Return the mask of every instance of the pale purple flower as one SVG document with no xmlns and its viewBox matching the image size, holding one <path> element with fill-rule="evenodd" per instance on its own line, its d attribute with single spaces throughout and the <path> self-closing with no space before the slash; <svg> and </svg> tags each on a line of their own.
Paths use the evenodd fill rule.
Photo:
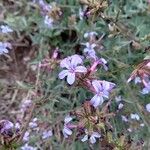
<svg viewBox="0 0 150 150">
<path fill-rule="evenodd" d="M 150 103 L 146 105 L 146 109 L 149 113 L 150 112 Z"/>
<path fill-rule="evenodd" d="M 0 133 L 6 133 L 6 135 L 9 131 L 9 130 L 13 129 L 14 125 L 13 123 L 7 120 L 2 120 L 0 121 L 2 128 L 0 129 Z"/>
<path fill-rule="evenodd" d="M 60 66 L 63 68 L 66 68 L 66 70 L 61 71 L 59 74 L 59 78 L 62 79 L 66 77 L 67 75 L 67 81 L 71 86 L 75 81 L 75 77 L 76 73 L 86 73 L 87 71 L 86 67 L 80 65 L 79 67 L 78 64 L 82 64 L 82 60 L 80 56 L 78 55 L 74 55 L 69 57 L 68 57 L 64 59 L 60 62 Z"/>
<path fill-rule="evenodd" d="M 96 44 L 94 43 L 91 44 L 88 42 L 85 44 L 86 48 L 84 48 L 84 53 L 90 58 L 92 58 L 96 59 L 97 58 L 96 53 L 94 49 L 96 46 Z"/>
<path fill-rule="evenodd" d="M 29 137 L 30 134 L 27 130 L 24 135 L 23 140 L 25 142 L 29 141 L 30 135 Z"/>
<path fill-rule="evenodd" d="M 135 113 L 136 114 L 132 114 L 130 115 L 131 119 L 135 120 L 139 121 L 137 120 L 141 120 L 140 119 L 139 115 Z"/>
<path fill-rule="evenodd" d="M 10 51 L 8 50 L 12 48 L 12 47 L 10 43 L 8 42 L 0 42 L 0 55 L 5 54 L 3 53 L 8 53 Z"/>
<path fill-rule="evenodd" d="M 62 131 L 63 134 L 65 138 L 67 138 L 72 134 L 72 130 L 70 129 L 68 125 L 69 123 L 73 118 L 69 116 L 71 115 L 67 115 L 64 120 L 64 127 Z"/>
<path fill-rule="evenodd" d="M 44 22 L 49 28 L 53 27 L 53 23 L 55 21 L 50 17 L 46 15 L 44 21 Z"/>
<path fill-rule="evenodd" d="M 32 104 L 32 100 L 28 99 L 23 99 L 23 100 L 20 107 L 22 108 L 20 108 L 22 112 L 26 111 L 26 109 L 30 107 Z"/>
<path fill-rule="evenodd" d="M 0 27 L 0 31 L 5 34 L 8 33 L 13 32 L 13 31 L 9 26 L 5 25 L 1 25 Z"/>
<path fill-rule="evenodd" d="M 35 147 L 29 146 L 27 142 L 25 145 L 21 147 L 21 150 L 37 150 L 37 148 Z"/>
<path fill-rule="evenodd" d="M 50 131 L 44 131 L 42 134 L 42 139 L 46 139 L 52 136 L 53 135 L 52 130 L 48 130 Z"/>
<path fill-rule="evenodd" d="M 97 143 L 96 142 L 96 138 L 100 138 L 102 136 L 97 132 L 93 132 L 90 136 L 89 140 L 91 144 Z M 80 140 L 83 142 L 87 141 L 89 136 L 87 130 L 85 130 L 86 135 Z"/>
<path fill-rule="evenodd" d="M 122 121 L 127 122 L 128 122 L 128 121 L 127 117 L 122 115 L 122 117 L 121 115 Z"/>
<path fill-rule="evenodd" d="M 92 80 L 92 85 L 94 88 L 96 95 L 92 98 L 90 102 L 91 102 L 91 103 L 95 108 L 102 104 L 104 102 L 104 98 L 108 98 L 107 99 L 109 98 L 109 93 L 115 85 L 115 84 L 104 80 L 102 81 L 98 80 L 94 80 L 93 82 Z"/>
</svg>

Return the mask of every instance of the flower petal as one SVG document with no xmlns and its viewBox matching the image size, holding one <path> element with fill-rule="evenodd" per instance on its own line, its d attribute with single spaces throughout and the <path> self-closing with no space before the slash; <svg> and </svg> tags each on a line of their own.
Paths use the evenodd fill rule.
<svg viewBox="0 0 150 150">
<path fill-rule="evenodd" d="M 98 80 L 94 80 L 93 82 L 92 80 L 92 84 L 94 88 L 97 93 L 101 90 L 102 90 L 102 88 L 101 84 Z"/>
<path fill-rule="evenodd" d="M 58 76 L 59 76 L 60 79 L 62 79 L 66 76 L 68 75 L 69 71 L 68 70 L 64 70 L 60 72 Z"/>
<path fill-rule="evenodd" d="M 91 103 L 95 108 L 102 104 L 104 100 L 102 96 L 95 95 L 91 100 L 90 103 L 91 101 Z"/>
<path fill-rule="evenodd" d="M 96 138 L 93 136 L 90 137 L 90 141 L 93 145 L 96 141 Z"/>
<path fill-rule="evenodd" d="M 97 138 L 100 138 L 102 136 L 97 132 L 93 132 L 91 136 L 93 136 Z"/>
<path fill-rule="evenodd" d="M 87 71 L 86 67 L 82 66 L 77 66 L 75 70 L 75 72 L 82 72 L 80 73 L 84 72 L 82 73 L 86 72 L 87 72 Z"/>
<path fill-rule="evenodd" d="M 64 59 L 60 62 L 60 66 L 63 68 L 65 68 L 69 69 L 71 64 L 70 61 L 69 57 L 68 57 Z"/>
<path fill-rule="evenodd" d="M 76 66 L 79 64 L 81 64 L 83 62 L 80 56 L 78 55 L 72 55 L 71 58 L 71 65 Z"/>
<path fill-rule="evenodd" d="M 87 141 L 88 139 L 88 135 L 86 135 L 80 140 L 83 142 Z"/>
<path fill-rule="evenodd" d="M 75 73 L 70 73 L 69 71 L 67 78 L 67 80 L 68 84 L 72 85 L 75 81 Z"/>
<path fill-rule="evenodd" d="M 68 136 L 66 135 L 71 135 L 72 133 L 72 129 L 71 131 L 68 127 L 64 126 L 63 130 L 63 134 L 66 138 Z"/>
<path fill-rule="evenodd" d="M 69 115 L 67 115 L 64 120 L 64 121 L 66 124 L 70 122 L 73 118 Z"/>
</svg>

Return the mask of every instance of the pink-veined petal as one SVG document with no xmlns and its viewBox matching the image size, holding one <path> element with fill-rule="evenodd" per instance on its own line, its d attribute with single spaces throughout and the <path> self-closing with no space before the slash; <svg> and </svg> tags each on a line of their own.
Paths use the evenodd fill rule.
<svg viewBox="0 0 150 150">
<path fill-rule="evenodd" d="M 75 73 L 71 73 L 69 72 L 67 76 L 67 80 L 68 84 L 72 85 L 75 81 Z"/>
<path fill-rule="evenodd" d="M 60 72 L 58 76 L 59 76 L 60 79 L 66 78 L 64 77 L 67 76 L 69 72 L 68 70 L 64 70 Z"/>
<path fill-rule="evenodd" d="M 77 66 L 75 70 L 75 72 L 82 72 L 80 73 L 84 72 L 82 73 L 86 72 L 87 72 L 87 71 L 86 67 L 82 66 Z"/>
<path fill-rule="evenodd" d="M 104 80 L 103 82 L 102 80 L 102 83 L 103 89 L 108 90 L 110 89 L 110 83 Z"/>
<path fill-rule="evenodd" d="M 69 57 L 68 57 L 64 59 L 60 62 L 60 66 L 63 68 L 65 68 L 69 69 L 71 64 L 70 61 Z"/>
<path fill-rule="evenodd" d="M 104 100 L 102 96 L 95 95 L 90 101 L 91 103 L 95 108 L 102 104 Z"/>
<path fill-rule="evenodd" d="M 100 89 L 102 89 L 101 83 L 97 80 L 93 80 L 95 81 L 92 81 L 92 84 L 96 92 L 98 93 Z"/>
<path fill-rule="evenodd" d="M 72 55 L 71 58 L 71 65 L 76 66 L 79 64 L 81 64 L 83 62 L 80 56 L 78 55 Z"/>
</svg>

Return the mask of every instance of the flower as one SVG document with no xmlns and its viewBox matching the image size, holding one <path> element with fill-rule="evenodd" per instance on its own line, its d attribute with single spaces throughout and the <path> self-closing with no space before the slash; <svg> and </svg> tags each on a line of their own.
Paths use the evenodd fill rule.
<svg viewBox="0 0 150 150">
<path fill-rule="evenodd" d="M 143 80 L 144 86 L 145 86 L 142 91 L 141 93 L 144 94 L 144 95 L 149 93 L 150 91 L 150 81 L 146 82 Z"/>
<path fill-rule="evenodd" d="M 69 116 L 71 115 L 67 115 L 64 120 L 64 127 L 62 131 L 65 138 L 67 138 L 72 134 L 72 130 L 70 129 L 68 125 L 69 125 L 69 123 L 72 119 L 73 118 Z"/>
<path fill-rule="evenodd" d="M 30 136 L 29 138 L 30 133 L 27 131 L 26 131 L 23 138 L 23 141 L 27 142 L 28 141 L 29 141 Z"/>
<path fill-rule="evenodd" d="M 115 97 L 115 100 L 118 104 L 118 102 L 122 101 L 122 99 L 120 95 Z"/>
<path fill-rule="evenodd" d="M 138 120 L 136 121 L 140 120 L 140 119 L 139 115 L 135 113 L 136 114 L 132 114 L 130 115 L 131 119 Z"/>
<path fill-rule="evenodd" d="M 123 108 L 124 105 L 121 103 L 118 105 L 118 108 L 119 110 Z"/>
<path fill-rule="evenodd" d="M 104 80 L 102 81 L 98 80 L 94 80 L 93 82 L 92 80 L 92 84 L 94 88 L 96 95 L 90 100 L 92 101 L 90 101 L 93 106 L 96 107 L 100 105 L 104 102 L 104 98 L 108 98 L 107 99 L 109 98 L 109 93 L 111 89 L 112 91 L 112 89 L 115 85 L 115 84 Z"/>
<path fill-rule="evenodd" d="M 48 16 L 46 14 L 44 21 L 44 22 L 49 28 L 53 27 L 53 24 L 54 20 Z"/>
<path fill-rule="evenodd" d="M 67 69 L 60 72 L 58 76 L 59 76 L 60 79 L 62 79 L 66 77 L 67 75 L 67 81 L 71 86 L 75 81 L 75 77 L 76 73 L 83 73 L 87 72 L 87 69 L 83 66 L 80 65 L 80 66 L 77 65 L 82 63 L 82 60 L 80 56 L 78 55 L 74 55 L 69 57 L 68 57 L 64 59 L 60 62 L 60 66 L 63 68 L 67 68 Z"/>
<path fill-rule="evenodd" d="M 11 48 L 11 44 L 8 42 L 0 42 L 0 55 L 5 54 L 3 53 L 8 53 L 8 48 Z"/>
<path fill-rule="evenodd" d="M 127 117 L 122 115 L 122 117 L 121 115 L 122 121 L 127 122 L 128 122 L 128 121 Z"/>
<path fill-rule="evenodd" d="M 42 134 L 42 139 L 46 139 L 52 136 L 53 134 L 51 130 L 47 131 L 44 131 Z"/>
<path fill-rule="evenodd" d="M 96 36 L 99 35 L 95 32 L 87 32 L 84 34 L 84 38 L 93 37 L 91 36 Z"/>
<path fill-rule="evenodd" d="M 135 84 L 140 83 L 142 82 L 140 77 L 136 76 L 138 77 L 135 77 L 134 82 Z"/>
<path fill-rule="evenodd" d="M 29 123 L 29 127 L 32 128 L 36 128 L 38 126 L 36 122 L 37 122 L 37 118 L 35 118 Z"/>
<path fill-rule="evenodd" d="M 92 144 L 96 143 L 96 138 L 100 138 L 102 136 L 97 132 L 93 132 L 90 136 L 89 140 L 91 144 L 92 142 Z M 88 140 L 88 132 L 86 128 L 85 133 L 87 134 L 80 140 L 83 142 L 84 142 Z"/>
<path fill-rule="evenodd" d="M 150 112 L 150 103 L 146 105 L 146 109 L 149 113 Z"/>
<path fill-rule="evenodd" d="M 13 129 L 14 125 L 13 123 L 8 120 L 2 120 L 0 121 L 0 125 L 1 129 L 0 127 L 0 133 L 8 135 L 6 134 L 9 134 L 9 130 L 10 131 Z"/>
<path fill-rule="evenodd" d="M 96 46 L 96 44 L 94 43 L 91 44 L 88 42 L 85 44 L 86 48 L 84 48 L 84 53 L 86 53 L 89 58 L 93 58 L 96 59 L 97 57 L 94 49 Z"/>
<path fill-rule="evenodd" d="M 4 33 L 9 33 L 14 31 L 9 27 L 10 26 L 5 25 L 1 25 L 0 28 L 1 32 Z"/>
<path fill-rule="evenodd" d="M 27 142 L 25 145 L 21 147 L 21 150 L 37 150 L 37 148 L 35 147 L 29 146 Z"/>
</svg>

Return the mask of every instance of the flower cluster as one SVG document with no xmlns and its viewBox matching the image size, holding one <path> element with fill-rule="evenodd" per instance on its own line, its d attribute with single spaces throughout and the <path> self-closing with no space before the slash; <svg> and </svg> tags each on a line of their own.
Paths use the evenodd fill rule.
<svg viewBox="0 0 150 150">
<path fill-rule="evenodd" d="M 138 83 L 143 85 L 143 88 L 141 93 L 144 94 L 148 94 L 150 91 L 150 78 L 148 69 L 150 68 L 150 60 L 148 59 L 146 60 L 145 60 L 137 66 L 135 70 L 133 71 L 130 77 L 127 82 L 131 82 L 129 81 L 134 80 L 136 85 L 137 83 L 138 85 Z"/>
<path fill-rule="evenodd" d="M 54 25 L 55 21 L 57 21 L 60 17 L 62 13 L 59 7 L 55 5 L 57 4 L 55 3 L 50 4 L 52 5 L 48 4 L 42 0 L 41 0 L 39 1 L 38 2 L 39 7 L 40 5 L 42 15 L 44 16 L 44 21 L 45 25 L 49 27 L 50 28 L 52 28 Z"/>
</svg>

